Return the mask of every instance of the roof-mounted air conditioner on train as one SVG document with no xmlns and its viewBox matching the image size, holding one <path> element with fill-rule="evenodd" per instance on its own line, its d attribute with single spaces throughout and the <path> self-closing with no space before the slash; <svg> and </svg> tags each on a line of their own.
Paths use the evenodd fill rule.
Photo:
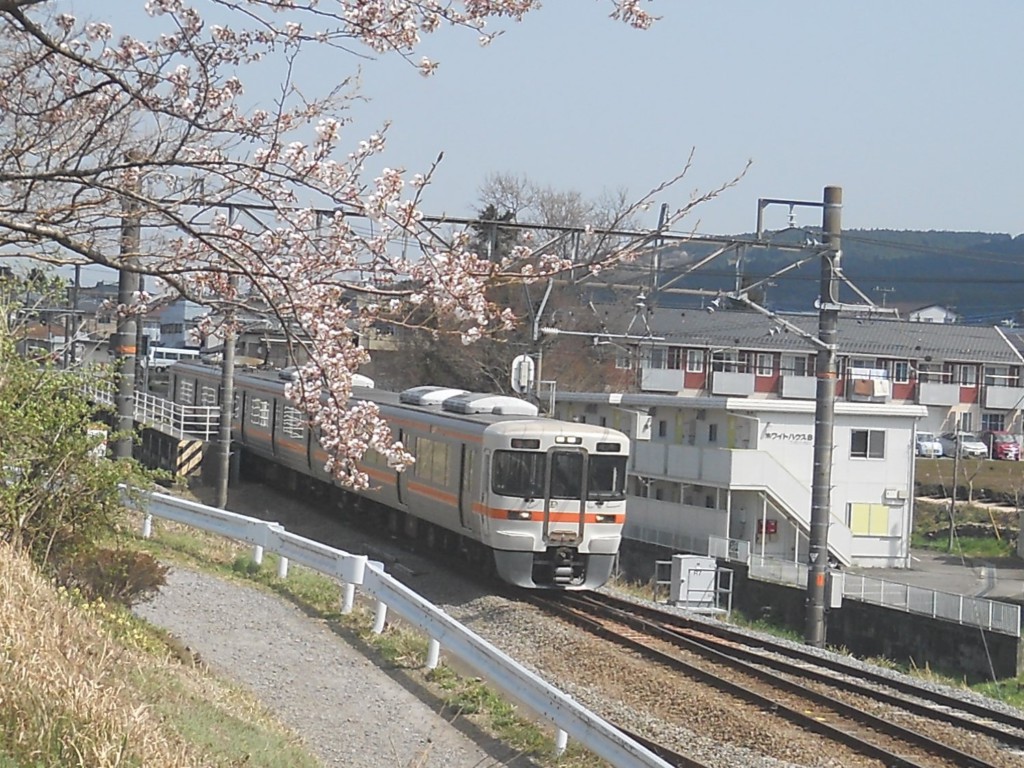
<svg viewBox="0 0 1024 768">
<path fill-rule="evenodd" d="M 466 390 L 462 389 L 438 386 L 417 386 L 405 390 L 399 393 L 399 402 L 406 404 L 424 406 L 440 405 L 444 400 L 458 395 L 467 394 Z"/>
<path fill-rule="evenodd" d="M 442 402 L 441 409 L 452 412 L 466 414 L 483 414 L 529 416 L 538 416 L 538 409 L 536 405 L 520 399 L 508 396 L 477 393 L 461 393 L 447 398 Z"/>
</svg>

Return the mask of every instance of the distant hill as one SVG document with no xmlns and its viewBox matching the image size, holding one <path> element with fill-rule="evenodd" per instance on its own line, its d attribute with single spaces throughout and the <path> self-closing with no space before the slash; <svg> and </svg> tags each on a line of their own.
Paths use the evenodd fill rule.
<svg viewBox="0 0 1024 768">
<path fill-rule="evenodd" d="M 907 310 L 937 303 L 954 309 L 967 322 L 992 325 L 1008 318 L 1020 322 L 1024 301 L 1024 236 L 975 232 L 847 230 L 842 235 L 842 265 L 845 275 L 874 302 Z M 725 259 L 721 257 L 683 279 L 676 287 L 730 290 L 736 285 L 738 270 L 747 282 L 762 278 L 798 260 L 800 254 L 768 248 L 747 251 L 737 268 L 735 258 Z M 820 259 L 812 258 L 804 265 L 777 278 L 767 287 L 763 303 L 776 311 L 812 311 L 820 280 Z M 679 274 L 680 268 L 706 255 L 711 250 L 691 248 L 664 255 L 662 283 Z M 664 295 L 651 298 L 661 304 L 694 305 L 694 299 Z M 854 292 L 844 288 L 843 301 L 858 301 Z M 792 235 L 803 239 L 803 231 Z"/>
</svg>

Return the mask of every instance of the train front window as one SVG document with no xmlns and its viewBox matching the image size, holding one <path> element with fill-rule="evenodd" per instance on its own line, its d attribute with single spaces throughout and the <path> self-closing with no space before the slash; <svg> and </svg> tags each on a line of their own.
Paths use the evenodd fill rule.
<svg viewBox="0 0 1024 768">
<path fill-rule="evenodd" d="M 500 450 L 494 453 L 493 464 L 493 480 L 492 485 L 494 493 L 506 496 L 526 498 L 544 498 L 545 454 L 540 452 Z"/>
<path fill-rule="evenodd" d="M 625 489 L 627 457 L 622 455 L 596 455 L 592 454 L 589 458 L 588 469 L 588 499 L 593 500 L 625 500 Z"/>
<path fill-rule="evenodd" d="M 551 498 L 560 499 L 579 499 L 582 492 L 582 483 L 584 454 L 580 452 L 555 451 L 551 455 Z"/>
</svg>

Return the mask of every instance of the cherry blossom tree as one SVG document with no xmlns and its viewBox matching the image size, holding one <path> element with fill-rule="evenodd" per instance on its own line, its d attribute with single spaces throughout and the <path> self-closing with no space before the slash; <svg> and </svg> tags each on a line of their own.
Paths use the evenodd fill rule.
<svg viewBox="0 0 1024 768">
<path fill-rule="evenodd" d="M 119 31 L 107 5 L 93 7 L 108 20 L 77 19 L 60 0 L 0 0 L 0 257 L 26 256 L 54 264 L 90 263 L 154 275 L 222 317 L 241 306 L 271 315 L 309 357 L 289 393 L 310 418 L 331 458 L 330 469 L 342 482 L 360 486 L 368 482 L 353 461 L 372 446 L 399 467 L 410 458 L 392 438 L 371 404 L 349 404 L 352 374 L 368 357 L 353 341 L 355 331 L 382 316 L 412 316 L 406 308 L 426 306 L 449 317 L 467 342 L 516 322 L 511 310 L 487 299 L 492 286 L 541 279 L 579 265 L 524 241 L 498 261 L 474 253 L 469 232 L 443 232 L 424 221 L 424 195 L 438 166 L 416 173 L 386 168 L 372 179 L 363 170 L 385 150 L 386 128 L 369 136 L 351 136 L 345 109 L 358 94 L 354 80 L 343 80 L 319 93 L 294 75 L 305 55 L 316 48 L 330 48 L 343 63 L 358 55 L 399 56 L 429 76 L 437 63 L 416 55 L 421 38 L 445 26 L 459 28 L 487 43 L 501 31 L 490 26 L 519 20 L 540 4 L 529 0 L 138 0 L 148 17 L 146 38 Z M 640 0 L 607 0 L 606 11 L 615 19 L 642 30 L 654 21 Z M 271 107 L 248 106 L 246 78 L 265 79 L 271 71 L 279 94 Z M 604 251 L 584 267 L 595 271 L 635 255 L 641 241 Z M 126 250 L 121 230 L 125 220 L 141 225 L 141 246 Z M 669 218 L 674 221 L 719 190 L 693 196 Z M 682 176 L 683 171 L 627 209 L 634 211 Z M 263 225 L 255 228 L 238 210 L 261 210 Z"/>
</svg>

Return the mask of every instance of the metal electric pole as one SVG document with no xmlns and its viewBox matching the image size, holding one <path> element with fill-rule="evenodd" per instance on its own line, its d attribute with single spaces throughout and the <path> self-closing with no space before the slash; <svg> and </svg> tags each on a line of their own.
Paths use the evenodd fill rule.
<svg viewBox="0 0 1024 768">
<path fill-rule="evenodd" d="M 810 529 L 809 536 L 805 639 L 806 644 L 821 647 L 825 644 L 825 625 L 826 587 L 828 571 L 828 532 L 830 523 L 834 417 L 837 377 L 837 333 L 840 305 L 838 293 L 839 281 L 842 196 L 842 187 L 829 186 L 824 189 L 822 225 L 826 249 L 821 259 L 818 338 L 821 343 L 816 359 L 816 397 Z"/>
<path fill-rule="evenodd" d="M 116 430 L 118 437 L 113 446 L 113 458 L 118 459 L 131 459 L 133 442 L 135 385 L 135 362 L 137 338 L 137 320 L 133 313 L 127 312 L 118 316 L 116 332 L 111 337 L 111 348 L 116 356 L 117 388 L 115 399 L 116 411 Z M 138 201 L 128 195 L 122 201 L 122 223 L 120 247 L 121 268 L 119 272 L 118 303 L 120 307 L 132 308 L 139 290 L 139 273 L 124 269 L 124 264 L 138 255 L 140 248 L 140 210 Z"/>
</svg>

